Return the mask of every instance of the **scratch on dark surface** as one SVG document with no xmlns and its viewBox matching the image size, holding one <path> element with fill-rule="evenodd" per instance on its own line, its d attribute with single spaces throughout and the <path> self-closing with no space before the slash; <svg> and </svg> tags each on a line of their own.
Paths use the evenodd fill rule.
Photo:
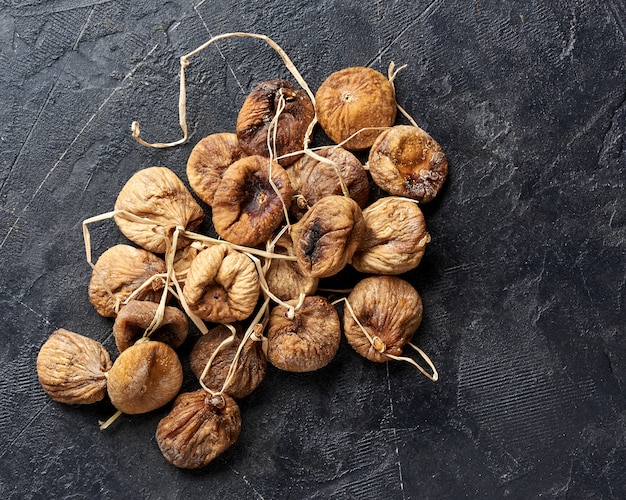
<svg viewBox="0 0 626 500">
<path fill-rule="evenodd" d="M 250 483 L 247 479 L 245 475 L 241 475 L 238 471 L 231 466 L 228 467 L 233 471 L 231 472 L 235 473 L 238 477 L 240 477 L 245 484 L 252 490 L 257 498 L 261 500 L 264 500 L 264 498 Z"/>
<path fill-rule="evenodd" d="M 40 3 L 32 1 L 27 1 L 20 4 L 12 5 L 14 9 L 14 15 L 21 16 L 46 15 L 74 10 L 82 8 L 86 8 L 90 7 L 95 8 L 95 6 L 103 4 L 109 3 L 113 0 L 57 0 L 54 2 L 44 2 Z"/>
<path fill-rule="evenodd" d="M 386 374 L 390 408 L 392 423 L 392 427 L 393 439 L 395 446 L 395 453 L 397 461 L 398 472 L 400 484 L 400 489 L 402 493 L 402 498 L 405 499 L 404 490 L 404 484 L 402 470 L 402 466 L 399 453 L 398 443 L 397 430 L 394 423 L 395 421 L 395 413 L 392 394 L 391 389 L 391 379 L 389 371 L 389 365 L 387 362 L 386 369 Z"/>
<path fill-rule="evenodd" d="M 19 441 L 21 437 L 24 433 L 38 418 L 46 409 L 50 405 L 51 400 L 43 405 L 31 418 L 26 424 L 16 435 L 10 442 L 6 443 L 6 445 L 0 454 L 0 459 L 2 459 L 7 452 Z"/>
<path fill-rule="evenodd" d="M 568 40 L 564 45 L 564 47 L 559 56 L 559 60 L 563 60 L 568 57 L 573 58 L 572 54 L 576 40 L 576 34 L 577 18 L 574 12 L 572 12 L 572 18 L 570 21 L 569 36 Z"/>
<path fill-rule="evenodd" d="M 623 2 L 619 1 L 615 3 L 615 0 L 608 0 L 607 3 L 610 12 L 616 23 L 618 29 L 621 33 L 624 38 L 626 38 L 626 8 Z"/>
</svg>

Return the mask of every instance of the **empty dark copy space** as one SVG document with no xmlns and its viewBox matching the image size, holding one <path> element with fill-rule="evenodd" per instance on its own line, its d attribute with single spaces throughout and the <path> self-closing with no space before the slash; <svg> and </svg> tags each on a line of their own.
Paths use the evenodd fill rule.
<svg viewBox="0 0 626 500">
<path fill-rule="evenodd" d="M 258 499 L 625 498 L 626 428 L 625 250 L 626 6 L 620 0 L 539 0 L 528 2 L 485 0 L 350 1 L 289 2 L 221 1 L 0 0 L 0 315 L 0 498 L 254 498 Z M 449 162 L 449 179 L 435 200 L 421 206 L 432 239 L 418 268 L 401 275 L 421 293 L 425 316 L 413 339 L 438 367 L 440 379 L 433 383 L 405 362 L 373 363 L 359 356 L 343 338 L 337 356 L 321 370 L 297 375 L 271 367 L 259 388 L 239 402 L 243 422 L 239 440 L 202 470 L 177 469 L 163 458 L 155 440 L 155 428 L 172 405 L 141 415 L 121 417 L 104 432 L 97 425 L 116 411 L 108 399 L 86 406 L 58 404 L 46 395 L 37 380 L 36 361 L 40 347 L 54 330 L 62 327 L 100 341 L 116 359 L 111 319 L 98 316 L 86 295 L 91 272 L 85 256 L 81 221 L 112 210 L 118 193 L 132 174 L 151 165 L 169 166 L 186 183 L 185 164 L 194 145 L 207 134 L 234 130 L 238 110 L 255 84 L 273 78 L 293 79 L 278 55 L 262 40 L 234 38 L 223 40 L 193 57 L 187 70 L 188 142 L 169 149 L 144 148 L 131 137 L 130 123 L 139 120 L 145 140 L 165 142 L 181 138 L 178 113 L 179 59 L 214 36 L 233 31 L 266 34 L 283 48 L 314 92 L 333 71 L 352 66 L 368 66 L 386 74 L 390 62 L 406 67 L 394 79 L 398 104 L 443 147 Z M 93 255 L 126 240 L 111 219 L 90 225 Z M 199 388 L 185 360 L 199 332 L 193 328 L 181 351 L 185 391 Z M 351 287 L 359 276 L 352 270 L 332 286 Z M 201 231 L 211 234 L 210 210 Z M 328 140 L 316 129 L 315 145 Z"/>
</svg>

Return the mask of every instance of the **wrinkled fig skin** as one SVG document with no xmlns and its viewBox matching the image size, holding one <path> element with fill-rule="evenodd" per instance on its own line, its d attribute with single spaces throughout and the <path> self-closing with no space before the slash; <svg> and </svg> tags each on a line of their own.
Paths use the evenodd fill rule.
<svg viewBox="0 0 626 500">
<path fill-rule="evenodd" d="M 212 211 L 212 218 L 215 229 L 219 236 L 232 243 L 245 246 L 253 247 L 266 242 L 284 219 L 283 201 L 287 208 L 291 204 L 293 193 L 287 172 L 277 163 L 273 162 L 271 166 L 271 176 L 279 194 L 274 189 L 270 183 L 270 164 L 268 159 L 261 156 L 250 156 L 233 163 L 225 172 L 219 184 L 214 197 Z"/>
<path fill-rule="evenodd" d="M 108 375 L 107 390 L 112 403 L 120 412 L 128 414 L 137 414 L 144 413 L 157 409 L 172 400 L 178 393 L 182 386 L 183 376 L 182 366 L 175 351 L 167 345 L 161 342 L 149 340 L 137 343 L 123 351 L 115 361 Z"/>
<path fill-rule="evenodd" d="M 142 337 L 147 329 L 151 324 L 156 314 L 158 307 L 158 303 L 147 301 L 132 300 L 122 307 L 115 320 L 113 327 L 113 332 L 118 350 L 121 352 L 131 346 Z M 188 321 L 186 315 L 178 308 L 171 306 L 166 306 L 159 327 L 150 334 L 150 339 L 163 342 L 174 348 L 180 347 L 186 339 L 188 332 Z"/>
<path fill-rule="evenodd" d="M 192 469 L 198 469 L 207 465 L 219 455 L 237 441 L 241 428 L 241 417 L 238 405 L 228 394 L 213 396 L 202 389 L 194 392 L 184 393 L 177 397 L 169 414 L 161 420 L 157 427 L 156 434 L 156 441 L 163 455 L 167 461 L 179 468 Z"/>
<path fill-rule="evenodd" d="M 207 387 L 216 392 L 222 390 L 235 399 L 242 398 L 250 394 L 262 381 L 266 373 L 267 361 L 260 342 L 248 339 L 241 351 L 234 377 L 226 387 L 223 386 L 243 336 L 241 325 L 235 324 L 238 333 L 234 336 L 233 341 L 222 346 L 211 362 L 211 366 L 202 380 Z M 199 379 L 207 363 L 223 341 L 232 337 L 232 333 L 225 325 L 219 325 L 198 339 L 191 352 L 189 358 L 192 371 Z"/>
<path fill-rule="evenodd" d="M 299 298 L 300 294 L 312 295 L 316 292 L 319 282 L 319 278 L 315 278 L 305 275 L 296 261 L 276 258 L 271 260 L 270 265 L 265 276 L 266 281 L 269 288 L 272 293 L 281 300 L 285 301 Z M 289 236 L 282 236 L 277 243 L 273 253 L 293 256 L 293 244 Z"/>
<path fill-rule="evenodd" d="M 351 198 L 355 200 L 361 208 L 365 207 L 369 198 L 369 182 L 366 171 L 360 161 L 351 153 L 343 148 L 330 146 L 317 151 L 318 155 L 335 163 L 336 168 L 329 164 L 307 155 L 303 156 L 287 170 L 294 192 L 300 196 L 295 196 L 290 208 L 291 213 L 298 219 L 303 216 L 308 208 L 325 196 L 343 194 L 339 178 L 341 176 Z"/>
<path fill-rule="evenodd" d="M 315 95 L 317 116 L 320 124 L 324 131 L 338 145 L 363 128 L 372 127 L 389 127 L 394 124 L 396 116 L 396 101 L 394 88 L 387 78 L 377 71 L 366 67 L 351 67 L 332 73 L 322 84 Z M 346 150 L 362 150 L 371 146 L 382 130 L 367 130 L 361 132 L 343 145 Z"/>
<path fill-rule="evenodd" d="M 351 261 L 352 266 L 360 272 L 368 274 L 375 274 L 398 275 L 417 267 L 424 255 L 426 246 L 430 239 L 423 214 L 417 203 L 410 200 L 390 196 L 379 199 L 363 211 L 366 227 L 365 235 Z"/>
<path fill-rule="evenodd" d="M 384 353 L 396 356 L 400 356 L 404 347 L 411 339 L 415 331 L 421 323 L 423 310 L 421 298 L 416 290 L 407 282 L 395 276 L 371 276 L 360 281 L 353 289 L 347 299 L 359 321 L 373 339 L 380 339 L 382 350 L 375 348 L 354 320 L 348 309 L 344 309 L 343 321 L 344 333 L 349 344 L 362 356 L 374 362 L 387 362 L 390 358 Z"/>
<path fill-rule="evenodd" d="M 115 309 L 116 299 L 121 303 L 149 279 L 155 275 L 166 273 L 166 264 L 161 258 L 143 249 L 121 244 L 109 248 L 99 257 L 92 272 L 88 290 L 89 300 L 99 314 L 105 317 L 114 317 L 118 314 Z M 161 297 L 163 285 L 162 280 L 156 279 L 135 296 L 136 299 L 158 302 Z M 109 295 L 109 290 L 113 295 Z"/>
<path fill-rule="evenodd" d="M 271 364 L 280 369 L 291 372 L 305 372 L 317 370 L 327 365 L 334 357 L 339 347 L 341 335 L 340 322 L 339 317 L 333 305 L 325 298 L 318 296 L 306 297 L 301 308 L 295 311 L 295 315 L 293 319 L 288 318 L 286 306 L 280 305 L 276 306 L 271 311 L 267 334 L 268 342 L 268 358 Z M 286 303 L 293 306 L 297 305 L 297 300 L 292 300 Z"/>
<path fill-rule="evenodd" d="M 115 203 L 115 209 L 130 213 L 137 217 L 149 219 L 145 222 L 139 222 L 122 213 L 116 214 L 114 218 L 121 232 L 133 242 L 149 251 L 163 254 L 177 226 L 190 231 L 196 231 L 204 217 L 203 211 L 180 179 L 168 167 L 150 167 L 139 171 L 130 178 L 120 192 Z M 188 239 L 179 236 L 177 248 L 181 248 L 189 244 Z"/>
<path fill-rule="evenodd" d="M 306 93 L 288 81 L 279 79 L 264 82 L 255 87 L 246 98 L 239 112 L 236 125 L 236 131 L 241 149 L 248 155 L 258 155 L 269 157 L 267 142 L 270 123 L 276 114 L 280 92 L 285 97 L 285 107 L 279 115 L 276 140 L 276 153 L 279 157 L 286 154 L 303 150 L 306 132 L 315 115 L 313 104 Z M 283 166 L 288 166 L 296 160 L 300 155 L 295 155 L 279 159 L 278 162 Z"/>
<path fill-rule="evenodd" d="M 231 164 L 245 156 L 239 145 L 237 137 L 234 133 L 223 132 L 210 135 L 202 139 L 194 146 L 187 162 L 186 172 L 191 188 L 206 205 L 212 205 L 215 192 L 223 174 Z"/>
<path fill-rule="evenodd" d="M 445 155 L 441 147 L 429 134 L 417 127 L 405 125 L 398 125 L 380 134 L 370 150 L 368 163 L 371 176 L 375 183 L 382 189 L 393 195 L 408 197 L 417 200 L 421 203 L 429 202 L 438 194 L 448 175 L 448 163 Z"/>
<path fill-rule="evenodd" d="M 37 375 L 43 389 L 53 400 L 68 404 L 90 404 L 102 400 L 106 393 L 107 381 L 105 375 L 111 368 L 112 364 L 108 353 L 100 343 L 92 339 L 64 329 L 55 330 L 40 349 L 37 359 Z"/>
<path fill-rule="evenodd" d="M 224 244 L 209 247 L 198 254 L 192 262 L 183 290 L 183 295 L 191 311 L 203 319 L 211 322 L 222 323 L 229 323 L 243 320 L 250 316 L 256 306 L 260 293 L 258 274 L 253 262 L 245 255 Z"/>
<path fill-rule="evenodd" d="M 305 275 L 317 278 L 329 277 L 341 271 L 352 257 L 365 233 L 365 224 L 361 209 L 355 201 L 348 197 L 332 195 L 322 198 L 308 211 L 302 219 L 292 226 L 291 236 L 295 255 L 299 266 Z"/>
</svg>

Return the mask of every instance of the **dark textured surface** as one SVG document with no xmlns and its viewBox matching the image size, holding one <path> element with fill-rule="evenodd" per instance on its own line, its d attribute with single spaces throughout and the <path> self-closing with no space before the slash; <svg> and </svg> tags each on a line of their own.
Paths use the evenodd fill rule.
<svg viewBox="0 0 626 500">
<path fill-rule="evenodd" d="M 0 244 L 2 332 L 0 350 L 0 498 L 378 498 L 393 499 L 482 497 L 625 498 L 626 428 L 625 250 L 626 6 L 620 1 L 336 1 L 294 3 L 229 1 L 184 2 L 35 1 L 0 1 Z M 335 361 L 319 372 L 295 376 L 271 370 L 262 385 L 241 403 L 244 424 L 239 442 L 202 471 L 181 471 L 163 461 L 153 433 L 166 408 L 143 416 L 123 417 L 104 433 L 96 425 L 114 411 L 108 402 L 78 408 L 52 402 L 40 389 L 34 368 L 38 350 L 51 331 L 62 326 L 100 340 L 114 353 L 109 321 L 96 315 L 85 294 L 90 272 L 84 257 L 81 220 L 111 210 L 118 191 L 134 171 L 152 165 L 167 165 L 182 175 L 191 146 L 206 134 L 233 129 L 237 112 L 248 91 L 261 80 L 289 76 L 278 57 L 261 41 L 234 39 L 219 43 L 192 60 L 188 73 L 190 142 L 172 150 L 142 148 L 129 136 L 130 121 L 140 120 L 146 140 L 177 140 L 178 58 L 216 34 L 248 30 L 269 35 L 285 49 L 314 90 L 330 72 L 352 65 L 368 65 L 385 72 L 389 61 L 409 65 L 396 80 L 399 103 L 444 147 L 450 161 L 450 177 L 440 197 L 424 209 L 432 242 L 420 267 L 406 276 L 422 294 L 426 317 L 415 339 L 440 369 L 440 382 L 432 383 L 407 364 L 374 365 L 358 357 L 344 342 Z M 91 227 L 95 253 L 125 240 L 110 220 Z"/>
</svg>

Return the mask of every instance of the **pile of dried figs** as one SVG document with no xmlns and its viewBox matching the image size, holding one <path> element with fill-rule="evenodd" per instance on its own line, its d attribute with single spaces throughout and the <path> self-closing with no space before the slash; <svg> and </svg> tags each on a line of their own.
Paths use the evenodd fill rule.
<svg viewBox="0 0 626 500">
<path fill-rule="evenodd" d="M 432 362 L 411 340 L 422 319 L 422 301 L 416 289 L 399 275 L 418 267 L 430 238 L 419 204 L 433 200 L 446 180 L 448 163 L 440 145 L 419 126 L 396 124 L 398 106 L 392 79 L 368 67 L 351 67 L 329 75 L 313 98 L 289 81 L 280 78 L 260 83 L 247 96 L 239 112 L 234 131 L 211 134 L 195 144 L 185 168 L 189 188 L 173 170 L 160 166 L 145 168 L 131 176 L 119 194 L 110 216 L 130 242 L 109 247 L 93 264 L 88 296 L 98 314 L 113 319 L 112 330 L 119 353 L 114 360 L 99 342 L 64 329 L 55 330 L 40 349 L 36 368 L 42 388 L 54 400 L 70 404 L 89 404 L 108 396 L 120 415 L 149 412 L 173 402 L 156 429 L 156 441 L 166 460 L 180 468 L 202 468 L 235 442 L 240 434 L 241 416 L 237 400 L 250 394 L 262 381 L 269 364 L 284 371 L 305 372 L 324 368 L 338 352 L 342 334 L 358 354 L 374 362 L 409 361 L 433 381 L 439 376 Z M 321 280 L 337 275 L 348 266 L 363 276 L 339 301 L 331 302 Z M 198 382 L 196 391 L 181 393 L 184 371 L 178 353 L 193 323 L 198 335 L 187 361 Z M 310 148 L 308 141 L 317 122 L 333 144 Z M 218 239 L 198 232 L 208 213 Z M 413 347 L 430 368 L 429 371 L 403 352 L 407 345 Z M 386 195 L 372 199 L 374 185 Z M 365 165 L 354 153 L 368 154 Z"/>
</svg>

